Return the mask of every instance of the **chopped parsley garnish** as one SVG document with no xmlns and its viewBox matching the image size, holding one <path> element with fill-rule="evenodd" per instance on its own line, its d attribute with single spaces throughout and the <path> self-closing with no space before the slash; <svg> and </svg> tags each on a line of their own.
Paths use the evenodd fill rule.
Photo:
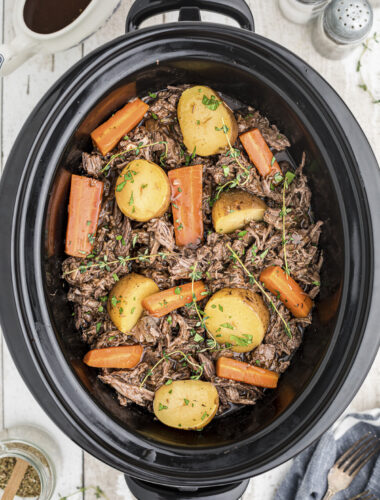
<svg viewBox="0 0 380 500">
<path fill-rule="evenodd" d="M 111 299 L 111 303 L 113 307 L 117 307 L 116 306 L 120 301 L 121 300 L 117 300 L 116 296 L 114 294 Z"/>
<path fill-rule="evenodd" d="M 234 328 L 235 327 L 231 324 L 227 322 L 220 325 L 220 326 L 224 328 L 227 328 L 233 330 Z"/>
<path fill-rule="evenodd" d="M 159 403 L 159 411 L 168 409 L 168 407 L 164 405 L 161 404 L 163 403 Z"/>
<path fill-rule="evenodd" d="M 197 342 L 202 342 L 204 339 L 200 334 L 196 333 L 194 337 L 194 341 Z"/>
<path fill-rule="evenodd" d="M 230 335 L 230 340 L 234 342 L 235 342 L 236 345 L 240 346 L 245 347 L 252 343 L 253 336 L 252 335 L 244 334 L 240 337 L 241 336 Z"/>
<path fill-rule="evenodd" d="M 220 103 L 220 100 L 219 102 L 213 94 L 209 99 L 206 95 L 203 95 L 202 102 L 207 108 L 213 111 L 215 111 L 218 107 Z"/>
</svg>

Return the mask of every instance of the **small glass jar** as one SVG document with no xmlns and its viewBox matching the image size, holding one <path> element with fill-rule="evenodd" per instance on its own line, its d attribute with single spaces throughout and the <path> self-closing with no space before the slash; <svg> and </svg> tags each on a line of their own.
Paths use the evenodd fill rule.
<svg viewBox="0 0 380 500">
<path fill-rule="evenodd" d="M 299 24 L 305 24 L 309 22 L 317 16 L 326 7 L 330 0 L 279 0 L 279 6 L 285 18 L 294 23 Z"/>
<path fill-rule="evenodd" d="M 56 482 L 56 475 L 55 468 L 59 459 L 58 451 L 55 444 L 48 434 L 36 427 L 27 425 L 15 427 L 3 430 L 0 434 L 0 459 L 7 457 L 24 460 L 36 470 L 39 478 L 41 491 L 39 495 L 35 497 L 22 497 L 16 496 L 15 499 L 26 500 L 26 499 L 51 500 L 54 491 Z M 37 446 L 35 442 L 39 443 Z"/>
</svg>

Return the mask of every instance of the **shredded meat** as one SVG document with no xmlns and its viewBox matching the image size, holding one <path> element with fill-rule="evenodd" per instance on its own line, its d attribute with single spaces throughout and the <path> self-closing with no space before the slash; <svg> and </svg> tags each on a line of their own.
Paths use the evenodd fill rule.
<svg viewBox="0 0 380 500">
<path fill-rule="evenodd" d="M 270 298 L 289 326 L 291 333 L 285 331 L 283 322 L 263 296 L 270 312 L 270 323 L 262 344 L 249 353 L 237 354 L 226 348 L 210 350 L 206 333 L 193 306 L 183 307 L 162 318 L 156 318 L 144 313 L 129 334 L 122 333 L 112 324 L 107 311 L 107 298 L 115 283 L 131 271 L 152 278 L 161 290 L 191 281 L 190 274 L 195 262 L 207 289 L 212 293 L 224 287 L 245 288 L 260 292 L 240 266 L 232 260 L 227 244 L 240 256 L 246 268 L 257 278 L 263 267 L 271 265 L 284 266 L 283 228 L 287 235 L 287 262 L 291 274 L 313 299 L 318 295 L 323 254 L 318 247 L 323 222 L 313 220 L 311 209 L 311 194 L 304 171 L 305 156 L 285 194 L 286 218 L 282 217 L 283 199 L 282 185 L 273 185 L 273 178 L 262 179 L 250 162 L 239 140 L 234 146 L 239 150 L 239 165 L 232 156 L 225 153 L 206 158 L 192 157 L 185 151 L 176 111 L 178 100 L 186 85 L 161 90 L 151 102 L 147 118 L 104 157 L 97 150 L 82 155 L 81 173 L 104 181 L 104 195 L 92 255 L 84 259 L 69 256 L 63 263 L 63 274 L 68 286 L 67 298 L 72 303 L 76 329 L 91 349 L 139 343 L 144 346 L 143 358 L 135 368 L 130 370 L 102 370 L 99 379 L 115 390 L 121 405 L 134 403 L 152 410 L 153 393 L 166 381 L 185 379 L 198 375 L 197 367 L 202 367 L 201 379 L 211 381 L 218 390 L 220 401 L 219 414 L 232 404 L 252 405 L 265 394 L 263 390 L 254 386 L 216 377 L 215 362 L 219 356 L 236 357 L 254 365 L 281 373 L 285 371 L 302 340 L 303 328 L 311 322 L 311 317 L 295 319 L 275 295 Z M 115 185 L 118 174 L 133 158 L 143 158 L 156 163 L 168 170 L 190 164 L 203 164 L 203 197 L 204 241 L 198 246 L 176 247 L 173 222 L 170 210 L 161 217 L 142 223 L 131 220 L 122 214 L 115 201 Z M 244 229 L 227 235 L 214 233 L 211 218 L 212 204 L 221 188 L 226 189 L 239 178 L 243 180 L 246 169 L 250 174 L 241 188 L 264 199 L 268 206 L 262 222 L 249 222 Z M 249 107 L 235 112 L 239 133 L 257 126 L 271 148 L 277 152 L 290 146 L 288 139 L 257 110 Z M 289 162 L 279 162 L 284 175 L 290 168 Z M 200 311 L 205 307 L 206 298 L 198 303 Z M 126 151 L 139 146 L 139 150 Z"/>
</svg>

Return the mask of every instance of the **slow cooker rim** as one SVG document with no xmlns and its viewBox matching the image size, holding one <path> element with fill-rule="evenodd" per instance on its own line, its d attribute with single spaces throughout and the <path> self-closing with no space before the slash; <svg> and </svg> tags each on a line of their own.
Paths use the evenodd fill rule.
<svg viewBox="0 0 380 500">
<path fill-rule="evenodd" d="M 239 30 L 235 28 L 232 29 L 235 30 L 239 32 L 239 37 L 241 34 L 241 30 Z M 183 23 L 185 24 L 189 24 L 193 27 L 191 28 L 194 29 L 194 27 L 192 23 Z M 179 26 L 175 25 L 176 28 Z M 104 46 L 102 49 L 104 50 Z M 222 28 L 225 29 L 225 27 Z M 148 29 L 147 29 L 147 30 L 151 31 Z M 252 36 L 251 33 L 250 35 Z M 141 33 L 140 31 L 139 33 Z M 112 41 L 111 43 L 113 43 Z M 181 27 L 182 29 L 182 26 Z"/>
</svg>

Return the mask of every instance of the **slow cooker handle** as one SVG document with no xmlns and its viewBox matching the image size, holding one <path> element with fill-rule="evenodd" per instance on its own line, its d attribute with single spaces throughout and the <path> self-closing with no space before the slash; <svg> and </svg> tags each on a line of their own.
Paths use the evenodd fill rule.
<svg viewBox="0 0 380 500">
<path fill-rule="evenodd" d="M 126 32 L 136 31 L 145 19 L 174 10 L 179 10 L 179 21 L 201 21 L 200 10 L 215 12 L 226 15 L 236 20 L 243 29 L 254 31 L 254 20 L 250 9 L 244 0 L 149 0 L 136 0 L 133 4 L 128 14 L 126 22 Z"/>
</svg>

